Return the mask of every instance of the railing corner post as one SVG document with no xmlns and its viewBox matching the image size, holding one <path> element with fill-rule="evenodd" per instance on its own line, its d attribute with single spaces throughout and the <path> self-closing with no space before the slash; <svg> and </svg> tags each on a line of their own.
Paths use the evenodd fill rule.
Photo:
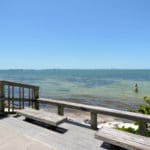
<svg viewBox="0 0 150 150">
<path fill-rule="evenodd" d="M 5 112 L 5 98 L 4 100 L 5 96 L 4 87 L 4 83 L 2 82 L 0 82 L 0 112 Z"/>
<path fill-rule="evenodd" d="M 39 110 L 39 101 L 37 100 L 39 97 L 39 88 L 33 90 L 35 90 L 35 99 L 33 103 L 33 108 L 37 110 Z"/>
<path fill-rule="evenodd" d="M 0 98 L 0 112 L 5 112 L 5 99 L 4 98 Z"/>
<path fill-rule="evenodd" d="M 34 109 L 39 110 L 39 103 L 36 99 L 34 102 Z"/>
</svg>

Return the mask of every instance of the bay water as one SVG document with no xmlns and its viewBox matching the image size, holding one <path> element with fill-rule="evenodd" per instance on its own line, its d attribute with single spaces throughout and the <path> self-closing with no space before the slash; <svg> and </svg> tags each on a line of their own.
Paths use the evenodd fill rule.
<svg viewBox="0 0 150 150">
<path fill-rule="evenodd" d="M 150 70 L 114 70 L 116 69 L 104 70 L 100 69 L 94 70 L 71 70 L 59 69 L 37 70 L 23 70 L 0 70 L 0 80 L 5 80 L 24 83 L 29 84 L 38 85 L 40 88 L 40 97 L 57 99 L 80 103 L 91 104 L 89 105 L 103 106 L 123 110 L 132 109 L 136 108 L 139 104 L 143 103 L 143 97 L 146 96 L 150 97 Z M 138 92 L 135 92 L 135 84 L 139 85 L 138 86 Z"/>
</svg>

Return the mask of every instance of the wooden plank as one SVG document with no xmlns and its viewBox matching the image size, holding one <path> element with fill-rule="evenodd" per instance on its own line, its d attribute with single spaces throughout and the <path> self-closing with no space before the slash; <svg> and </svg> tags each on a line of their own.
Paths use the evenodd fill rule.
<svg viewBox="0 0 150 150">
<path fill-rule="evenodd" d="M 56 131 L 44 128 L 40 126 L 24 121 L 24 117 L 18 117 L 20 118 L 12 117 L 8 117 L 5 119 L 1 119 L 0 122 L 0 127 L 2 126 L 10 129 L 13 130 L 17 131 L 22 134 L 27 136 L 46 144 L 51 146 L 53 150 L 106 150 L 106 148 L 100 146 L 104 143 L 94 138 L 95 131 L 88 128 L 83 127 L 69 122 L 65 122 L 59 125 L 59 128 L 56 129 Z M 58 131 L 64 131 L 63 134 Z M 0 137 L 2 137 L 3 137 L 1 133 L 0 131 Z M 18 150 L 21 150 L 19 146 Z M 7 143 L 7 138 L 6 140 L 6 145 Z M 3 139 L 1 138 L 1 140 L 0 141 Z"/>
<path fill-rule="evenodd" d="M 101 140 L 105 142 L 110 143 L 114 145 L 118 146 L 131 150 L 150 150 L 150 138 L 145 137 L 140 135 L 136 135 L 131 133 L 126 132 L 115 129 L 110 128 L 106 127 L 102 127 L 97 133 L 96 131 L 95 138 Z"/>
<path fill-rule="evenodd" d="M 22 115 L 28 118 L 38 121 L 51 125 L 56 126 L 65 121 L 67 118 L 63 116 L 56 115 L 49 113 L 36 110 L 32 109 L 26 109 L 22 110 L 17 110 L 16 113 L 20 115 Z"/>
<path fill-rule="evenodd" d="M 20 99 L 15 97 L 13 98 L 10 98 L 10 100 L 13 100 L 14 99 L 14 101 L 19 102 Z M 24 98 L 24 102 L 28 102 L 30 100 L 28 98 Z"/>
<path fill-rule="evenodd" d="M 0 81 L 0 84 L 8 85 L 13 86 L 21 87 L 28 88 L 32 88 L 39 89 L 39 87 L 37 86 L 26 84 L 19 83 L 8 81 Z"/>
<path fill-rule="evenodd" d="M 44 143 L 40 141 L 36 140 L 30 136 L 31 137 L 24 135 L 26 134 L 22 134 L 22 132 L 18 132 L 17 130 L 13 130 L 12 128 L 7 126 L 1 125 L 1 122 L 0 125 L 0 138 L 1 136 L 0 143 L 0 150 L 54 150 L 54 149 Z"/>
<path fill-rule="evenodd" d="M 143 122 L 150 122 L 150 115 L 141 114 L 137 113 L 124 111 L 113 109 L 97 106 L 86 105 L 84 104 L 68 102 L 67 101 L 55 100 L 42 98 L 38 98 L 40 99 L 36 99 L 41 103 L 57 105 L 63 105 L 61 106 L 71 108 L 78 109 L 91 112 L 95 112 L 99 114 L 108 115 L 116 117 L 118 117 L 131 120 Z"/>
</svg>

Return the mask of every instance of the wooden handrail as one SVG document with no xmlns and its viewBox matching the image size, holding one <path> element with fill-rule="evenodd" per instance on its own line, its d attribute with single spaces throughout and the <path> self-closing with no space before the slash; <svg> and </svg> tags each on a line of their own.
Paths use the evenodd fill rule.
<svg viewBox="0 0 150 150">
<path fill-rule="evenodd" d="M 131 120 L 139 121 L 150 122 L 150 115 L 146 115 L 138 113 L 133 112 L 129 112 L 120 110 L 112 109 L 98 106 L 94 106 L 88 105 L 77 103 L 70 102 L 57 100 L 41 98 L 37 99 L 37 101 L 40 101 L 38 102 L 42 103 L 57 105 L 63 105 L 61 106 L 66 107 L 73 108 L 83 110 L 90 112 L 94 112 L 100 114 L 112 116 L 117 117 L 123 118 Z"/>
<path fill-rule="evenodd" d="M 39 86 L 37 86 L 26 84 L 19 83 L 8 81 L 2 80 L 4 81 L 0 81 L 0 86 L 2 84 L 3 85 L 7 85 L 21 87 L 28 88 L 32 88 L 39 89 Z"/>
<path fill-rule="evenodd" d="M 91 112 L 91 126 L 93 129 L 97 129 L 97 114 L 109 115 L 110 116 L 117 117 L 130 120 L 137 121 L 141 124 L 140 125 L 141 134 L 144 135 L 146 131 L 146 123 L 149 123 L 150 121 L 150 115 L 148 115 L 132 112 L 123 111 L 114 109 L 107 108 L 103 107 L 87 105 L 83 104 L 70 102 L 58 100 L 48 99 L 42 98 L 37 99 L 37 101 L 41 103 L 48 104 L 57 105 L 58 107 L 58 114 L 63 115 L 64 113 L 64 109 L 65 107 L 69 108 L 78 109 L 86 111 Z"/>
</svg>

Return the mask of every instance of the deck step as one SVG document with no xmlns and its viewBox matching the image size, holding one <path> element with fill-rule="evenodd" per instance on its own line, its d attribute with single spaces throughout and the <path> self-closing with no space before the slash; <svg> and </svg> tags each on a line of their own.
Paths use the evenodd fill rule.
<svg viewBox="0 0 150 150">
<path fill-rule="evenodd" d="M 110 143 L 117 146 L 128 149 L 129 150 L 150 150 L 150 138 L 139 135 L 134 134 L 123 131 L 122 131 L 115 129 L 106 127 L 103 127 L 95 134 L 95 138 L 101 140 L 105 142 Z"/>
<path fill-rule="evenodd" d="M 67 120 L 67 117 L 54 114 L 51 114 L 51 113 L 38 110 L 37 110 L 26 108 L 27 109 L 17 110 L 16 109 L 16 113 L 19 115 L 25 116 L 27 118 L 42 122 L 53 126 L 57 126 L 61 123 Z"/>
</svg>

